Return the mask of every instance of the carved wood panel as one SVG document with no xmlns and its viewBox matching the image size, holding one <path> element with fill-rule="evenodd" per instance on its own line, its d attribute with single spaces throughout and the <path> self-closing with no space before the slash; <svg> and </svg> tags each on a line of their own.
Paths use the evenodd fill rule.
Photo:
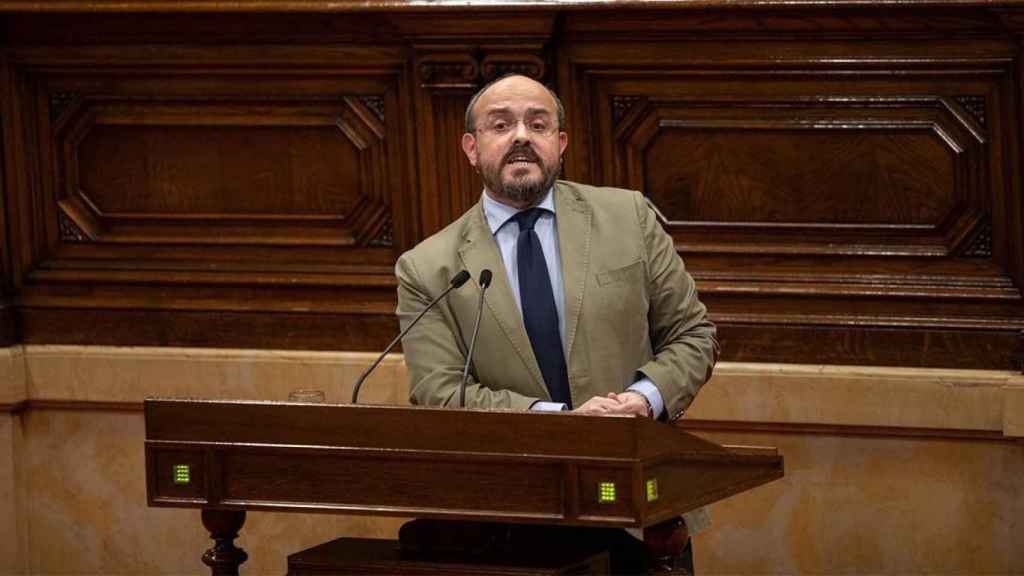
<svg viewBox="0 0 1024 576">
<path fill-rule="evenodd" d="M 977 188 L 986 182 L 985 151 L 987 134 L 957 104 L 947 99 L 899 99 L 847 97 L 831 102 L 821 99 L 812 104 L 799 101 L 737 101 L 721 102 L 645 100 L 616 124 L 615 181 L 628 188 L 643 190 L 670 220 L 670 226 L 692 251 L 719 251 L 721 244 L 734 242 L 731 251 L 762 252 L 784 248 L 772 237 L 800 235 L 804 250 L 820 254 L 945 255 L 964 252 L 988 222 L 989 195 Z"/>
<path fill-rule="evenodd" d="M 342 96 L 335 102 L 295 102 L 273 103 L 188 101 L 135 103 L 97 98 L 79 98 L 62 112 L 53 132 L 59 150 L 56 193 L 63 218 L 73 223 L 72 229 L 61 234 L 61 241 L 208 244 L 212 243 L 364 246 L 381 237 L 391 217 L 383 176 L 386 169 L 383 121 L 356 96 Z"/>
<path fill-rule="evenodd" d="M 347 338 L 350 348 L 373 347 L 353 342 L 353 333 L 384 339 L 382 326 L 393 326 L 393 260 L 416 232 L 405 201 L 412 176 L 407 163 L 408 132 L 400 118 L 409 116 L 401 50 L 365 52 L 357 47 L 229 48 L 210 52 L 197 63 L 192 48 L 154 46 L 140 51 L 92 47 L 73 52 L 42 47 L 11 50 L 14 77 L 23 91 L 14 108 L 19 132 L 14 141 L 23 155 L 28 177 L 12 189 L 31 250 L 20 262 L 22 319 L 27 341 L 329 347 L 331 333 Z M 326 333 L 311 333 L 317 325 L 336 327 Z M 68 320 L 60 329 L 50 321 L 59 316 Z"/>
<path fill-rule="evenodd" d="M 79 14 L 70 3 L 64 14 L 0 13 L 0 122 L 3 132 L 4 267 L 14 314 L 27 342 L 375 349 L 395 330 L 393 264 L 398 255 L 475 204 L 482 186 L 459 149 L 465 107 L 476 88 L 508 71 L 553 83 L 569 113 L 565 177 L 584 182 L 641 189 L 657 204 L 720 329 L 724 358 L 734 360 L 1000 368 L 1014 366 L 1022 356 L 1024 251 L 1021 199 L 1021 15 L 1004 7 L 869 8 L 816 6 L 663 9 L 662 3 L 613 11 L 546 4 L 531 9 L 443 10 L 379 5 L 373 12 L 196 14 L 168 4 L 168 14 Z"/>
<path fill-rule="evenodd" d="M 802 38 L 782 40 L 737 37 L 730 43 L 662 39 L 660 43 L 596 40 L 603 28 L 618 29 L 620 20 L 599 24 L 585 17 L 596 29 L 567 22 L 576 35 L 563 48 L 560 79 L 573 109 L 569 164 L 577 178 L 641 190 L 659 207 L 722 334 L 724 358 L 753 361 L 769 355 L 778 361 L 1012 367 L 1017 360 L 1024 321 L 1023 281 L 1017 256 L 1023 235 L 1007 200 L 1020 194 L 1008 184 L 1018 171 L 1004 144 L 1018 129 L 992 119 L 1014 119 L 1011 44 L 995 41 L 941 40 L 927 35 L 912 42 L 814 42 Z M 815 20 L 824 27 L 849 24 Z"/>
<path fill-rule="evenodd" d="M 546 53 L 541 42 L 527 42 L 533 30 L 550 28 L 550 16 L 529 17 L 523 24 L 520 41 L 505 43 L 435 43 L 416 45 L 414 61 L 417 74 L 418 88 L 415 94 L 418 111 L 419 140 L 421 144 L 420 167 L 422 202 L 422 220 L 424 236 L 434 233 L 457 218 L 478 201 L 483 188 L 482 182 L 463 155 L 460 142 L 465 129 L 465 112 L 472 95 L 488 82 L 510 73 L 522 74 L 543 82 L 549 81 Z"/>
</svg>

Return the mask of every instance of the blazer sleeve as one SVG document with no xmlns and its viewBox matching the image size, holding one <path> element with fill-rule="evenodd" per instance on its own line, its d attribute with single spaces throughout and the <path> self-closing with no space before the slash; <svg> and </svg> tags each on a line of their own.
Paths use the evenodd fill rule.
<svg viewBox="0 0 1024 576">
<path fill-rule="evenodd" d="M 409 376 L 409 399 L 412 404 L 431 406 L 458 406 L 458 392 L 469 342 L 462 338 L 450 308 L 440 301 L 403 339 L 402 344 Z M 396 277 L 398 281 L 398 302 L 397 313 L 402 330 L 447 286 L 429 287 L 420 274 L 411 253 L 405 253 L 396 263 Z M 465 397 L 467 407 L 481 409 L 497 408 L 526 410 L 540 398 L 531 397 L 506 389 L 491 389 L 477 382 L 471 369 Z"/>
<path fill-rule="evenodd" d="M 679 418 L 690 404 L 703 384 L 710 378 L 719 354 L 715 325 L 708 319 L 706 309 L 699 299 L 695 285 L 676 250 L 671 236 L 664 231 L 657 219 L 655 211 L 638 192 L 634 197 L 641 229 L 646 257 L 646 278 L 649 301 L 648 321 L 653 355 L 652 359 L 637 370 L 655 383 L 664 400 L 666 413 L 671 420 Z"/>
</svg>

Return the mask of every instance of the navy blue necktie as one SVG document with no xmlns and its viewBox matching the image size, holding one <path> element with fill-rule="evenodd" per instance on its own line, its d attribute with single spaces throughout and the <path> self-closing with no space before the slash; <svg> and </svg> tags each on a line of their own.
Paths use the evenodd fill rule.
<svg viewBox="0 0 1024 576">
<path fill-rule="evenodd" d="M 533 351 L 553 401 L 560 402 L 572 407 L 568 383 L 567 371 L 559 329 L 559 322 L 552 288 L 545 259 L 538 236 L 534 230 L 534 225 L 545 210 L 532 207 L 513 216 L 518 225 L 517 253 L 518 279 L 523 318 Z"/>
</svg>

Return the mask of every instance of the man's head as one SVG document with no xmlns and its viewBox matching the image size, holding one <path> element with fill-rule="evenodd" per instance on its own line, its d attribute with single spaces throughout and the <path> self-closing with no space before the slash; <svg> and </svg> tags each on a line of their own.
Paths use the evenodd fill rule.
<svg viewBox="0 0 1024 576">
<path fill-rule="evenodd" d="M 470 162 L 480 174 L 487 189 L 496 200 L 521 209 L 535 204 L 553 184 L 560 170 L 562 154 L 567 146 L 567 134 L 562 131 L 564 111 L 555 94 L 539 83 L 522 75 L 510 75 L 489 84 L 479 91 L 472 99 L 466 113 L 466 131 L 462 139 L 463 150 Z"/>
</svg>

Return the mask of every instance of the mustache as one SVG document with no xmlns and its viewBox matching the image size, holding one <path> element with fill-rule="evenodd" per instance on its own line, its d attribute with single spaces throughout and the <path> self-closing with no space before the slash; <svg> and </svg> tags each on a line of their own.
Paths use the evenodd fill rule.
<svg viewBox="0 0 1024 576">
<path fill-rule="evenodd" d="M 541 163 L 540 158 L 528 143 L 523 145 L 515 145 L 503 156 L 502 165 L 510 164 L 510 159 L 517 156 L 522 156 L 526 158 L 530 161 L 537 164 Z"/>
</svg>

